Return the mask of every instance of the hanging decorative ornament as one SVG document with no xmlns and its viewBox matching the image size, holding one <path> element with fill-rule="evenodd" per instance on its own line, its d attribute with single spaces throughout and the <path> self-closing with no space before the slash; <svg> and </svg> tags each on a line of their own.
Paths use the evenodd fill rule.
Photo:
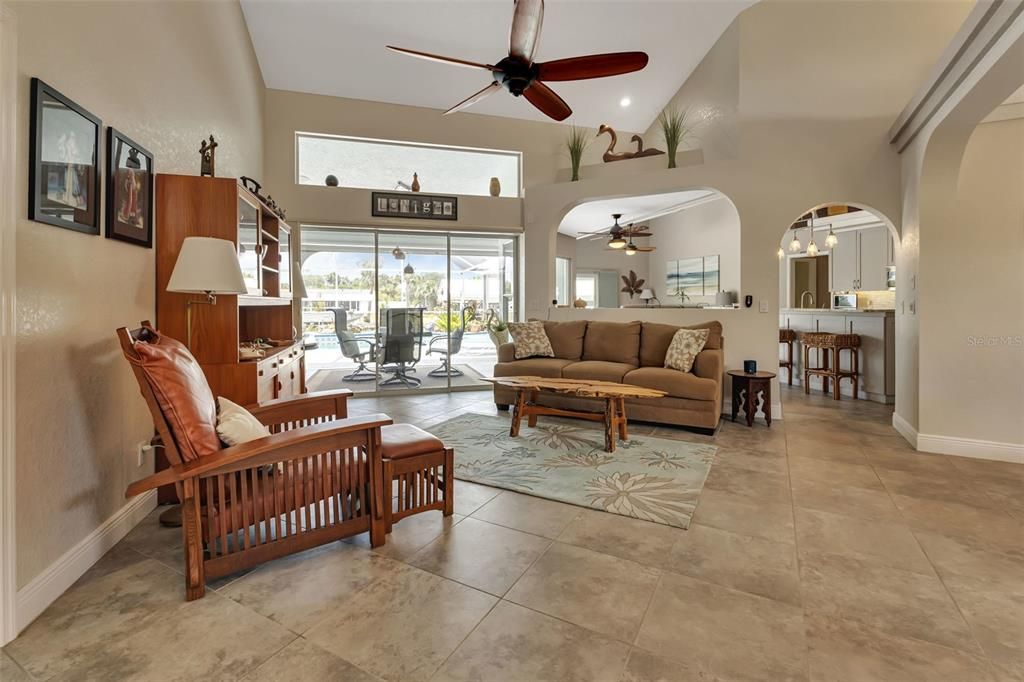
<svg viewBox="0 0 1024 682">
<path fill-rule="evenodd" d="M 404 267 L 403 271 L 405 275 L 410 275 L 414 274 L 414 269 L 412 265 L 408 264 Z"/>
</svg>

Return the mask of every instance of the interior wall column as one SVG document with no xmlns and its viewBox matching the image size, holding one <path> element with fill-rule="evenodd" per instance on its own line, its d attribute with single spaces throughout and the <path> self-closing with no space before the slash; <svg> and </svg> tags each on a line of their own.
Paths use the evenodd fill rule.
<svg viewBox="0 0 1024 682">
<path fill-rule="evenodd" d="M 16 334 L 15 265 L 17 199 L 15 190 L 16 164 L 17 100 L 17 34 L 15 13 L 6 2 L 0 0 L 0 177 L 7 179 L 0 183 L 0 647 L 16 636 L 15 491 L 15 406 L 14 402 L 15 376 L 14 350 Z"/>
</svg>

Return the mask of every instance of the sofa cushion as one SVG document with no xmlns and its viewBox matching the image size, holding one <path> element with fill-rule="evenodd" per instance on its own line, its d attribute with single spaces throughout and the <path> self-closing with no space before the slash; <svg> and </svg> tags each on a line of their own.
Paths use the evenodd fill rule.
<svg viewBox="0 0 1024 682">
<path fill-rule="evenodd" d="M 188 349 L 178 341 L 153 330 L 149 339 L 136 341 L 133 345 L 139 360 L 129 359 L 140 366 L 156 398 L 161 411 L 168 422 L 180 455 L 186 461 L 193 461 L 203 456 L 213 454 L 221 450 L 221 442 L 217 432 L 217 405 L 202 369 Z"/>
<path fill-rule="evenodd" d="M 553 357 L 554 353 L 545 331 L 543 322 L 533 320 L 523 323 L 508 323 L 508 328 L 514 344 L 514 352 L 516 360 L 532 357 Z"/>
<path fill-rule="evenodd" d="M 694 329 L 707 328 L 709 332 L 704 348 L 710 350 L 722 348 L 722 327 L 720 322 L 714 321 L 683 327 L 675 325 L 647 322 L 642 323 L 639 354 L 639 366 L 644 367 L 664 367 L 666 352 L 677 330 L 681 328 Z"/>
<path fill-rule="evenodd" d="M 698 377 L 694 374 L 661 367 L 642 367 L 628 372 L 623 379 L 623 383 L 665 391 L 670 397 L 713 401 L 720 390 L 719 384 L 712 379 Z"/>
<path fill-rule="evenodd" d="M 637 321 L 626 323 L 595 321 L 590 321 L 587 326 L 584 342 L 582 360 L 587 361 L 600 361 L 625 364 L 639 366 L 639 357 L 641 322 Z"/>
<path fill-rule="evenodd" d="M 554 357 L 577 361 L 581 359 L 583 352 L 584 338 L 588 323 L 584 320 L 559 322 L 555 321 L 544 321 L 544 327 L 554 353 Z"/>
<path fill-rule="evenodd" d="M 562 378 L 585 379 L 622 383 L 624 376 L 632 370 L 637 369 L 635 365 L 624 363 L 601 361 L 590 361 L 586 360 L 569 364 L 562 369 Z"/>
<path fill-rule="evenodd" d="M 702 351 L 708 336 L 708 329 L 693 329 L 681 328 L 676 332 L 666 353 L 664 367 L 684 372 L 691 372 L 696 356 Z"/>
<path fill-rule="evenodd" d="M 573 362 L 570 360 L 556 358 L 529 358 L 496 364 L 494 368 L 494 376 L 535 376 L 547 378 L 562 378 L 562 369 Z"/>
</svg>

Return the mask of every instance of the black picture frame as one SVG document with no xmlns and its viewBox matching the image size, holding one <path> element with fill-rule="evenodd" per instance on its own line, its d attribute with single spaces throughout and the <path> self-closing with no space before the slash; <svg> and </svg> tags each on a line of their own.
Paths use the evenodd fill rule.
<svg viewBox="0 0 1024 682">
<path fill-rule="evenodd" d="M 152 153 L 113 127 L 107 128 L 106 220 L 105 237 L 138 245 L 147 248 L 152 248 L 154 217 L 154 158 Z"/>
<path fill-rule="evenodd" d="M 458 196 L 423 194 L 416 192 L 371 192 L 371 217 L 382 217 L 424 219 L 458 221 Z"/>
<path fill-rule="evenodd" d="M 29 145 L 29 192 L 28 211 L 30 220 L 94 235 L 100 235 L 101 176 L 100 159 L 100 136 L 102 125 L 100 119 L 38 78 L 31 78 L 30 140 Z M 65 116 L 65 129 L 61 129 L 56 111 L 67 110 L 76 116 Z M 72 158 L 46 160 L 44 156 L 73 156 L 83 159 L 91 158 L 91 163 L 77 162 Z M 53 115 L 48 117 L 43 115 L 48 109 Z"/>
</svg>

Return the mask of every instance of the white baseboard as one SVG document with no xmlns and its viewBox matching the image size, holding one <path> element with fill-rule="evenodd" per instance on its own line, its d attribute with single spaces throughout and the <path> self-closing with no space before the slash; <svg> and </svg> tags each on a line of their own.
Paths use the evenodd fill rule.
<svg viewBox="0 0 1024 682">
<path fill-rule="evenodd" d="M 96 529 L 64 554 L 16 594 L 16 628 L 19 633 L 26 627 L 60 596 L 108 551 L 155 508 L 157 491 L 152 490 L 131 500 Z"/>
<path fill-rule="evenodd" d="M 783 420 L 782 403 L 773 403 L 771 407 L 772 420 Z M 722 416 L 726 418 L 731 418 L 731 399 L 727 398 L 723 400 L 722 409 Z M 742 416 L 744 414 L 741 409 L 739 415 Z M 758 412 L 758 416 L 760 417 L 760 412 Z"/>
<path fill-rule="evenodd" d="M 1024 445 L 1018 444 L 926 434 L 918 434 L 916 447 L 919 451 L 973 458 L 1001 461 L 1024 464 Z"/>
<path fill-rule="evenodd" d="M 905 419 L 897 413 L 895 411 L 892 416 L 892 425 L 903 438 L 916 449 L 919 449 L 918 444 L 919 435 L 917 430 Z"/>
</svg>

